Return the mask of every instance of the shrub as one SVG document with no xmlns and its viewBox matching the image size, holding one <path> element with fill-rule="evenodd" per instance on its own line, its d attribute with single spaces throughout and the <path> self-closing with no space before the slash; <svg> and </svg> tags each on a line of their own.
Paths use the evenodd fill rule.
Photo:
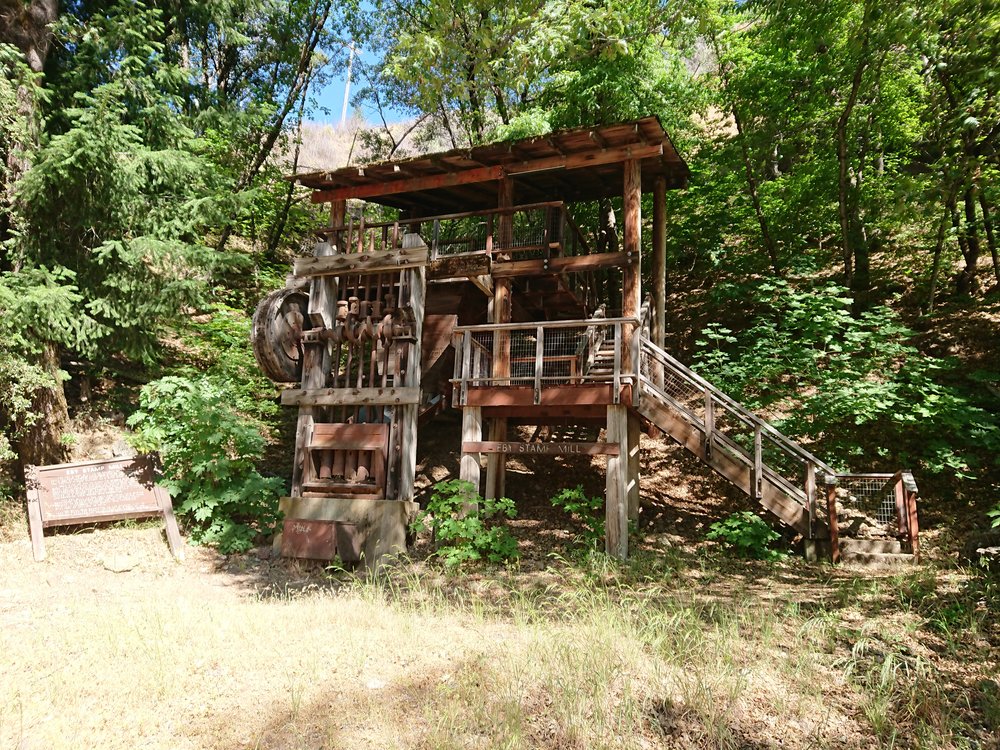
<svg viewBox="0 0 1000 750">
<path fill-rule="evenodd" d="M 192 378 L 168 376 L 144 386 L 140 395 L 140 407 L 127 422 L 138 431 L 131 442 L 141 451 L 159 451 L 163 463 L 164 477 L 162 484 L 179 502 L 176 513 L 188 521 L 190 538 L 194 543 L 211 545 L 226 553 L 248 550 L 259 536 L 271 534 L 279 519 L 276 499 L 285 487 L 282 479 L 262 477 L 255 467 L 266 445 L 256 422 L 233 409 L 229 388 L 224 383 L 205 376 Z"/>
<path fill-rule="evenodd" d="M 565 511 L 582 524 L 584 528 L 581 541 L 588 550 L 600 548 L 601 543 L 605 536 L 604 499 L 598 496 L 588 498 L 581 484 L 576 487 L 563 489 L 549 500 L 556 507 Z"/>
<path fill-rule="evenodd" d="M 497 519 L 516 517 L 516 508 L 510 498 L 484 499 L 478 495 L 472 483 L 461 480 L 451 480 L 437 484 L 425 511 L 419 514 L 410 528 L 415 532 L 430 530 L 437 554 L 448 567 L 485 560 L 491 563 L 503 563 L 518 558 L 517 542 L 505 527 L 497 524 Z"/>
<path fill-rule="evenodd" d="M 745 558 L 771 560 L 782 559 L 785 555 L 781 551 L 770 549 L 770 544 L 780 538 L 779 534 L 775 531 L 761 518 L 749 510 L 732 514 L 724 520 L 710 524 L 710 530 L 706 535 L 706 539 L 720 542 L 739 556 Z"/>
</svg>

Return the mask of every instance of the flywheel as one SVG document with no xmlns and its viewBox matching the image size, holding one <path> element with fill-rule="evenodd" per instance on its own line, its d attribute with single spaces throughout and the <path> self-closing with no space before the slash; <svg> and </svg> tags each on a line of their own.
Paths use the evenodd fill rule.
<svg viewBox="0 0 1000 750">
<path fill-rule="evenodd" d="M 301 340 L 302 332 L 312 327 L 308 317 L 308 294 L 302 290 L 286 288 L 270 293 L 260 301 L 253 316 L 251 339 L 256 360 L 266 376 L 276 383 L 297 382 L 301 380 L 303 350 Z"/>
</svg>

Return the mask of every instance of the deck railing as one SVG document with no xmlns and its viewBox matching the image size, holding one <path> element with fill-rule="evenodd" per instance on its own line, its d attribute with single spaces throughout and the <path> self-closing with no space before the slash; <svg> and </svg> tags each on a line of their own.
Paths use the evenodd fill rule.
<svg viewBox="0 0 1000 750">
<path fill-rule="evenodd" d="M 402 246 L 402 237 L 408 233 L 419 233 L 426 241 L 432 260 L 445 255 L 480 253 L 502 256 L 517 254 L 517 259 L 589 254 L 591 250 L 585 236 L 572 218 L 562 201 L 518 205 L 510 207 L 401 219 L 389 222 L 371 222 L 362 216 L 357 219 L 350 215 L 345 224 L 317 230 L 317 235 L 342 248 L 342 252 L 375 252 L 395 249 Z M 510 222 L 502 222 L 502 217 L 510 217 Z"/>
<path fill-rule="evenodd" d="M 457 327 L 452 341 L 456 351 L 453 383 L 456 387 L 455 406 L 467 405 L 469 388 L 484 387 L 497 388 L 527 386 L 533 387 L 535 403 L 539 403 L 543 387 L 559 385 L 611 384 L 615 403 L 619 398 L 622 386 L 635 383 L 635 369 L 625 358 L 627 343 L 638 323 L 635 318 L 594 318 L 586 320 L 482 325 Z"/>
</svg>

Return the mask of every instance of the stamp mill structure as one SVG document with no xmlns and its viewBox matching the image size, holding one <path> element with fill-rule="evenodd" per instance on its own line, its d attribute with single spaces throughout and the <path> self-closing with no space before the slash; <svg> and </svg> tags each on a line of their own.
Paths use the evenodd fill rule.
<svg viewBox="0 0 1000 750">
<path fill-rule="evenodd" d="M 504 494 L 506 455 L 519 452 L 607 454 L 606 550 L 621 559 L 628 555 L 628 522 L 639 513 L 639 435 L 643 427 L 662 430 L 803 536 L 808 549 L 840 553 L 838 531 L 855 512 L 888 533 L 861 553 L 911 555 L 917 552 L 916 488 L 910 474 L 841 475 L 663 351 L 665 304 L 666 191 L 684 187 L 690 173 L 656 117 L 650 117 L 616 125 L 566 130 L 545 136 L 388 162 L 296 175 L 292 179 L 312 190 L 312 202 L 329 205 L 329 226 L 320 228 L 313 256 L 297 258 L 287 287 L 262 299 L 254 318 L 254 348 L 263 370 L 276 382 L 297 384 L 282 392 L 282 404 L 299 409 L 291 495 L 280 502 L 286 520 L 276 545 L 287 556 L 373 561 L 406 545 L 406 526 L 415 513 L 414 483 L 419 425 L 444 407 L 462 410 L 460 474 L 489 498 Z M 527 443 L 514 439 L 513 424 L 550 425 L 567 423 L 602 426 L 606 440 L 594 443 Z M 582 232 L 572 211 L 621 197 L 620 233 L 608 230 L 596 237 Z M 348 209 L 348 201 L 364 201 L 399 210 L 397 220 L 376 222 Z M 652 194 L 651 243 L 644 243 L 643 194 Z M 641 269 L 653 285 L 643 289 Z"/>
</svg>

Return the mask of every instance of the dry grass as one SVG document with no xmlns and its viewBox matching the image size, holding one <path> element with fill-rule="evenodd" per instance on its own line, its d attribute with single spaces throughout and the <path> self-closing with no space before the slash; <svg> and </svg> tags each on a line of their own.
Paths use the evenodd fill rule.
<svg viewBox="0 0 1000 750">
<path fill-rule="evenodd" d="M 801 564 L 735 566 L 668 547 L 623 569 L 598 561 L 576 566 L 554 558 L 550 567 L 448 578 L 421 563 L 408 564 L 375 581 L 326 574 L 319 568 L 246 556 L 226 560 L 196 549 L 184 565 L 171 563 L 155 525 L 51 536 L 47 563 L 32 564 L 26 538 L 0 547 L 0 748 L 524 748 L 985 747 L 996 746 L 997 708 L 988 694 L 997 669 L 997 644 L 974 612 L 960 623 L 966 632 L 949 653 L 947 640 L 926 626 L 929 601 L 966 579 L 926 573 L 862 577 Z M 105 564 L 125 556 L 133 568 L 114 574 Z"/>
</svg>

